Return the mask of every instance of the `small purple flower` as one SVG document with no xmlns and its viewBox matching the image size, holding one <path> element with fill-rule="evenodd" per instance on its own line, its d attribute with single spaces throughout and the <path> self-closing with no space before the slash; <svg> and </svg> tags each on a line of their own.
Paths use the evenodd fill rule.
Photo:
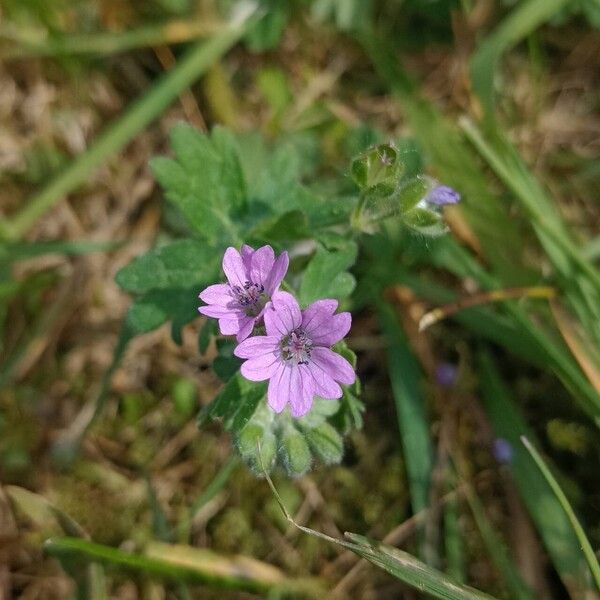
<svg viewBox="0 0 600 600">
<path fill-rule="evenodd" d="M 448 186 L 442 185 L 438 185 L 429 192 L 425 198 L 425 201 L 436 206 L 441 206 L 449 204 L 457 204 L 460 200 L 460 194 L 456 191 Z"/>
<path fill-rule="evenodd" d="M 242 245 L 241 253 L 231 246 L 225 252 L 222 264 L 228 283 L 211 285 L 198 295 L 207 305 L 198 308 L 201 314 L 218 319 L 220 330 L 223 335 L 235 335 L 240 343 L 250 335 L 256 322 L 262 318 L 266 304 L 277 290 L 287 271 L 289 260 L 287 252 L 283 252 L 276 260 L 271 246 L 266 245 L 255 250 L 247 245 Z"/>
<path fill-rule="evenodd" d="M 512 462 L 513 454 L 513 448 L 511 444 L 506 439 L 502 438 L 496 438 L 493 443 L 493 454 L 498 463 L 503 464 L 508 464 Z"/>
<path fill-rule="evenodd" d="M 351 315 L 347 312 L 334 314 L 338 304 L 336 300 L 330 299 L 317 300 L 302 312 L 294 297 L 286 292 L 277 292 L 265 311 L 264 318 L 267 335 L 249 338 L 238 345 L 234 351 L 235 356 L 246 360 L 241 367 L 242 376 L 252 381 L 269 380 L 267 397 L 269 406 L 279 414 L 289 402 L 292 416 L 301 417 L 311 409 L 314 395 L 329 399 L 341 398 L 343 392 L 338 383 L 351 384 L 355 381 L 355 372 L 349 362 L 329 348 L 347 334 L 351 325 Z"/>
<path fill-rule="evenodd" d="M 456 366 L 451 363 L 446 362 L 439 364 L 435 371 L 435 377 L 437 384 L 443 387 L 452 387 L 456 382 L 458 375 L 458 370 Z"/>
</svg>

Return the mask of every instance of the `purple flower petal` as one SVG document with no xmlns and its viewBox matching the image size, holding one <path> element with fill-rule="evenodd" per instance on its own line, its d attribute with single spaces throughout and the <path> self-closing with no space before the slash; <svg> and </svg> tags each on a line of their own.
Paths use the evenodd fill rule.
<svg viewBox="0 0 600 600">
<path fill-rule="evenodd" d="M 446 362 L 439 364 L 435 371 L 435 377 L 436 381 L 440 386 L 449 387 L 453 386 L 456 382 L 458 375 L 458 369 L 456 365 Z"/>
<path fill-rule="evenodd" d="M 311 331 L 317 328 L 318 325 L 312 323 L 315 318 L 319 322 L 320 322 L 327 318 L 330 318 L 334 314 L 338 304 L 337 300 L 331 299 L 321 299 L 323 300 L 318 300 L 309 305 L 306 309 L 302 311 L 302 326 L 305 331 Z"/>
<path fill-rule="evenodd" d="M 240 328 L 236 336 L 236 341 L 240 342 L 244 341 L 252 332 L 256 319 L 255 317 L 244 317 L 240 322 Z"/>
<path fill-rule="evenodd" d="M 271 296 L 277 291 L 288 269 L 289 263 L 289 258 L 288 253 L 284 251 L 274 262 L 268 281 L 264 283 L 266 292 Z"/>
<path fill-rule="evenodd" d="M 460 200 L 460 194 L 448 186 L 440 185 L 430 191 L 425 198 L 426 202 L 439 206 L 450 204 L 457 204 Z"/>
<path fill-rule="evenodd" d="M 278 350 L 279 344 L 279 338 L 275 336 L 254 336 L 256 337 L 249 338 L 238 344 L 234 351 L 234 355 L 243 359 L 250 359 L 269 353 L 273 353 Z"/>
<path fill-rule="evenodd" d="M 215 304 L 225 306 L 233 299 L 230 292 L 230 286 L 226 284 L 217 284 L 206 287 L 199 295 L 200 299 L 207 304 Z"/>
<path fill-rule="evenodd" d="M 232 285 L 236 285 L 242 287 L 247 280 L 248 279 L 240 253 L 234 247 L 228 247 L 224 255 L 222 266 L 228 280 Z"/>
<path fill-rule="evenodd" d="M 241 374 L 247 379 L 251 381 L 263 381 L 272 377 L 277 371 L 281 364 L 280 358 L 274 353 L 264 354 L 246 361 L 241 365 Z"/>
<path fill-rule="evenodd" d="M 334 379 L 343 384 L 350 384 L 354 383 L 356 376 L 354 370 L 348 361 L 338 354 L 328 348 L 320 347 L 316 347 L 312 349 L 311 358 L 311 362 L 315 364 Z"/>
<path fill-rule="evenodd" d="M 267 307 L 264 313 L 264 318 L 267 334 L 270 336 L 286 336 L 301 325 L 302 321 L 301 311 L 297 302 L 292 295 L 286 292 L 278 292 L 272 296 L 271 305 Z"/>
<path fill-rule="evenodd" d="M 267 245 L 256 250 L 251 258 L 250 275 L 250 280 L 255 283 L 259 283 L 266 287 L 266 284 L 268 280 L 275 261 L 274 252 L 271 246 Z"/>
<path fill-rule="evenodd" d="M 296 372 L 296 376 L 291 378 L 291 383 L 289 399 L 290 411 L 293 417 L 298 418 L 303 416 L 309 412 L 313 402 L 313 398 L 315 394 L 314 381 L 305 364 L 300 366 L 292 371 Z"/>
<path fill-rule="evenodd" d="M 236 335 L 239 330 L 239 319 L 221 318 L 219 321 L 219 327 L 221 335 Z"/>
<path fill-rule="evenodd" d="M 313 363 L 309 363 L 308 368 L 310 374 L 313 378 L 315 394 L 326 399 L 336 399 L 342 397 L 343 393 L 341 388 L 337 382 L 317 364 Z"/>
<path fill-rule="evenodd" d="M 278 368 L 270 379 L 268 387 L 267 398 L 269 406 L 277 413 L 282 412 L 289 398 L 290 380 L 293 369 L 288 365 L 280 363 Z"/>
<path fill-rule="evenodd" d="M 235 335 L 239 343 L 250 336 L 256 322 L 262 319 L 266 307 L 273 294 L 278 288 L 287 270 L 289 259 L 285 252 L 275 260 L 273 249 L 268 244 L 255 251 L 251 246 L 244 244 L 240 252 L 234 247 L 227 248 L 223 256 L 222 266 L 229 283 L 209 286 L 198 295 L 208 305 L 199 308 L 199 313 L 218 319 L 226 319 L 220 327 L 223 334 Z M 238 324 L 236 329 L 234 322 Z"/>
<path fill-rule="evenodd" d="M 351 325 L 351 313 L 345 312 L 333 315 L 333 311 L 329 312 L 330 306 L 326 305 L 319 307 L 314 306 L 320 302 L 329 302 L 327 301 L 318 301 L 303 312 L 303 320 L 302 327 L 316 345 L 329 347 L 344 338 L 350 329 Z"/>
<path fill-rule="evenodd" d="M 513 457 L 513 448 L 511 444 L 506 439 L 502 438 L 496 438 L 493 443 L 493 454 L 497 461 L 501 464 L 508 464 L 512 461 Z"/>
<path fill-rule="evenodd" d="M 223 306 L 213 305 L 198 307 L 198 311 L 203 315 L 215 318 L 228 317 L 230 318 L 236 314 L 229 308 Z"/>
<path fill-rule="evenodd" d="M 250 272 L 252 254 L 254 253 L 254 249 L 250 246 L 246 244 L 242 245 L 240 255 L 241 253 L 242 260 L 246 273 Z"/>
</svg>

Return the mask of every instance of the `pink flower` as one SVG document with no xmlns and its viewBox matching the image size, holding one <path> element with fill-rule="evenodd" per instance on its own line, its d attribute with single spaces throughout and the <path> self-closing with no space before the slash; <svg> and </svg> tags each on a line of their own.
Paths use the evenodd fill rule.
<svg viewBox="0 0 600 600">
<path fill-rule="evenodd" d="M 310 410 L 314 396 L 330 399 L 340 398 L 343 394 L 339 384 L 352 384 L 355 380 L 355 372 L 349 362 L 329 348 L 347 334 L 351 325 L 351 315 L 347 311 L 334 315 L 338 301 L 330 299 L 318 300 L 302 312 L 294 297 L 286 292 L 278 292 L 273 297 L 264 314 L 267 336 L 256 336 L 245 340 L 236 347 L 233 354 L 246 360 L 241 367 L 242 376 L 252 381 L 269 380 L 268 391 L 268 404 L 276 412 L 281 412 L 289 402 L 293 417 L 301 417 Z"/>
<path fill-rule="evenodd" d="M 267 303 L 279 287 L 287 271 L 289 262 L 288 255 L 285 251 L 276 260 L 272 248 L 268 244 L 255 250 L 247 245 L 243 245 L 240 252 L 230 246 L 225 252 L 222 264 L 228 283 L 211 285 L 199 294 L 199 298 L 207 304 L 198 309 L 201 314 L 218 319 L 220 330 L 223 335 L 236 335 L 238 342 L 246 339 L 252 331 L 256 322 L 262 318 Z"/>
</svg>

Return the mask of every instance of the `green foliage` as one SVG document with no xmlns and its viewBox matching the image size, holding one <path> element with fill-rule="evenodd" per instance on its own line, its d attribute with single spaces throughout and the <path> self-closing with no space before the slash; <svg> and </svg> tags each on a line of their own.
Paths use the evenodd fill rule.
<svg viewBox="0 0 600 600">
<path fill-rule="evenodd" d="M 218 255 L 207 244 L 191 239 L 186 240 L 179 240 L 154 248 L 141 257 L 135 259 L 116 274 L 116 281 L 121 288 L 131 293 L 141 294 L 155 289 L 188 288 L 195 285 L 199 286 L 211 281 L 217 277 L 220 268 Z"/>
<path fill-rule="evenodd" d="M 229 431 L 238 432 L 246 425 L 256 409 L 259 403 L 265 396 L 266 388 L 265 384 L 258 384 L 248 381 L 238 373 L 230 379 L 209 405 L 203 408 L 198 417 L 198 423 L 200 427 L 210 419 L 219 418 L 223 419 L 223 426 Z"/>
<path fill-rule="evenodd" d="M 290 476 L 304 475 L 316 458 L 325 464 L 338 464 L 343 457 L 343 434 L 362 425 L 362 404 L 354 394 L 358 394 L 360 383 L 344 387 L 344 397 L 339 400 L 327 400 L 316 398 L 310 413 L 299 419 L 292 418 L 287 409 L 277 415 L 266 404 L 266 384 L 250 382 L 237 373 L 227 381 L 219 394 L 198 415 L 198 426 L 203 427 L 210 419 L 221 419 L 225 429 L 233 435 L 237 449 L 248 466 L 257 474 L 261 474 L 263 467 L 270 471 L 277 464 L 281 465 Z M 335 346 L 338 351 L 355 365 L 356 359 L 354 354 L 343 342 Z"/>
<path fill-rule="evenodd" d="M 515 45 L 545 22 L 560 12 L 566 5 L 575 3 L 566 0 L 527 0 L 519 3 L 519 6 L 506 17 L 492 34 L 487 36 L 471 59 L 471 78 L 473 86 L 489 116 L 493 115 L 494 97 L 494 78 L 498 61 L 503 53 Z"/>
<path fill-rule="evenodd" d="M 362 557 L 418 590 L 428 593 L 430 596 L 444 600 L 493 600 L 493 597 L 471 587 L 459 584 L 443 573 L 421 562 L 409 554 L 396 548 L 378 542 L 374 542 L 361 535 L 347 533 L 350 543 L 346 547 Z"/>
<path fill-rule="evenodd" d="M 304 533 L 351 551 L 387 572 L 420 592 L 424 592 L 433 597 L 445 600 L 495 600 L 491 596 L 473 588 L 459 583 L 440 571 L 427 565 L 408 553 L 380 542 L 373 541 L 363 536 L 349 532 L 345 532 L 346 540 L 335 538 L 305 526 L 297 524 L 290 515 L 271 479 L 265 470 L 265 476 L 278 503 L 287 520 Z"/>
<path fill-rule="evenodd" d="M 356 243 L 349 241 L 335 248 L 328 249 L 319 247 L 305 269 L 299 292 L 299 300 L 302 305 L 307 305 L 320 298 L 330 298 L 343 299 L 350 295 L 355 286 L 355 278 L 346 270 L 356 262 L 357 250 Z"/>
<path fill-rule="evenodd" d="M 573 597 L 579 597 L 588 587 L 591 577 L 580 543 L 562 506 L 535 460 L 521 443 L 521 435 L 531 440 L 535 438 L 501 378 L 493 361 L 488 353 L 482 353 L 480 357 L 480 377 L 482 389 L 482 400 L 496 436 L 504 438 L 511 444 L 513 451 L 511 471 L 520 495 L 529 513 L 537 528 L 558 573 Z"/>
<path fill-rule="evenodd" d="M 299 580 L 289 580 L 277 569 L 271 566 L 249 558 L 227 558 L 210 551 L 182 545 L 174 545 L 157 542 L 148 545 L 143 552 L 128 552 L 108 546 L 70 537 L 57 537 L 47 540 L 44 546 L 46 552 L 57 558 L 65 565 L 82 567 L 91 562 L 97 562 L 113 569 L 142 573 L 147 576 L 176 583 L 185 582 L 207 585 L 225 589 L 242 590 L 255 593 L 298 592 L 303 589 L 305 594 L 310 583 Z"/>
<path fill-rule="evenodd" d="M 429 433 L 430 425 L 420 383 L 422 376 L 420 368 L 412 352 L 407 339 L 390 306 L 382 305 L 380 309 L 380 321 L 388 342 L 388 367 L 395 404 L 399 430 L 406 466 L 413 510 L 415 514 L 427 508 L 429 501 L 429 491 L 431 483 L 433 466 L 433 450 Z"/>
<path fill-rule="evenodd" d="M 598 559 L 592 546 L 575 513 L 564 492 L 541 456 L 536 449 L 526 437 L 521 437 L 521 440 L 527 449 L 550 487 L 568 519 L 577 538 L 581 549 L 587 562 L 595 583 L 596 589 L 600 592 L 600 566 Z"/>
<path fill-rule="evenodd" d="M 399 216 L 402 223 L 419 234 L 430 237 L 440 236 L 447 231 L 443 216 L 442 208 L 427 202 L 427 196 L 437 185 L 436 180 L 420 173 L 418 167 L 418 152 L 413 147 L 412 158 L 409 152 L 403 152 L 396 144 L 386 143 L 371 147 L 351 162 L 351 176 L 361 191 L 361 196 L 353 217 L 353 224 L 359 230 L 371 233 L 376 231 L 380 222 L 391 217 Z"/>
<path fill-rule="evenodd" d="M 382 195 L 388 195 L 394 191 L 398 181 L 404 172 L 405 166 L 400 157 L 398 149 L 392 143 L 383 143 L 370 148 L 352 161 L 350 169 L 353 180 L 362 189 L 374 188 Z"/>
<path fill-rule="evenodd" d="M 199 133 L 189 125 L 179 123 L 171 131 L 171 144 L 175 155 L 174 159 L 161 157 L 152 160 L 151 166 L 156 178 L 165 190 L 166 197 L 182 212 L 194 234 L 213 246 L 240 245 L 239 218 L 247 207 L 246 187 L 233 136 L 225 129 L 218 127 L 214 128 L 210 137 Z"/>
</svg>

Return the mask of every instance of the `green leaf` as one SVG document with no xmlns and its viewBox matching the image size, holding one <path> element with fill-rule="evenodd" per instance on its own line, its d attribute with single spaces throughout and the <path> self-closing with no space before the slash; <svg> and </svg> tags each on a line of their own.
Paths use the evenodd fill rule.
<svg viewBox="0 0 600 600">
<path fill-rule="evenodd" d="M 243 459 L 248 466 L 256 475 L 260 475 L 263 469 L 272 470 L 277 456 L 278 441 L 276 433 L 281 432 L 281 427 L 273 425 L 277 415 L 263 402 L 254 413 L 251 420 L 241 429 L 235 439 L 236 445 Z"/>
<path fill-rule="evenodd" d="M 241 431 L 246 425 L 254 413 L 261 400 L 265 397 L 266 389 L 266 384 L 247 381 L 241 374 L 237 373 L 227 382 L 223 388 L 215 397 L 212 402 L 201 410 L 198 416 L 198 426 L 201 427 L 210 419 L 222 418 L 226 429 L 235 433 Z"/>
<path fill-rule="evenodd" d="M 326 422 L 325 422 L 314 428 L 305 430 L 305 436 L 311 449 L 316 456 L 326 465 L 337 464 L 341 462 L 344 451 L 343 441 L 341 436 L 333 426 Z"/>
<path fill-rule="evenodd" d="M 216 344 L 218 353 L 213 362 L 213 369 L 215 373 L 223 382 L 227 382 L 238 372 L 240 364 L 240 360 L 233 354 L 236 344 L 235 340 L 229 337 L 225 338 L 221 337 L 216 339 Z"/>
<path fill-rule="evenodd" d="M 301 305 L 305 306 L 318 299 L 327 298 L 343 299 L 350 295 L 355 286 L 355 278 L 345 270 L 355 263 L 357 255 L 357 245 L 353 242 L 347 242 L 346 246 L 333 250 L 327 250 L 320 246 L 306 267 L 299 292 L 299 300 Z"/>
<path fill-rule="evenodd" d="M 289 427 L 283 433 L 279 450 L 281 461 L 287 473 L 292 477 L 298 477 L 303 475 L 310 469 L 312 461 L 312 455 L 308 444 L 305 437 L 293 427 Z"/>
<path fill-rule="evenodd" d="M 199 333 L 198 340 L 198 349 L 201 355 L 205 354 L 211 341 L 212 337 L 217 336 L 218 331 L 217 319 L 207 318 L 206 319 Z"/>
<path fill-rule="evenodd" d="M 115 280 L 122 289 L 132 293 L 143 293 L 156 289 L 179 288 L 190 288 L 196 284 L 200 288 L 217 280 L 220 270 L 221 254 L 203 243 L 191 239 L 175 241 L 152 249 L 145 254 L 135 259 L 118 271 Z"/>
<path fill-rule="evenodd" d="M 246 207 L 246 187 L 237 152 L 237 147 L 232 134 L 221 128 L 215 126 L 211 136 L 199 133 L 188 125 L 180 124 L 174 127 L 171 133 L 171 141 L 176 159 L 156 158 L 151 161 L 151 167 L 158 181 L 164 189 L 167 199 L 180 209 L 194 232 L 213 246 L 240 245 L 240 237 L 235 220 Z"/>
<path fill-rule="evenodd" d="M 175 342 L 180 343 L 181 328 L 198 316 L 197 309 L 198 304 L 197 295 L 197 289 L 161 289 L 151 290 L 134 300 L 126 315 L 126 325 L 130 331 L 137 335 L 149 332 L 159 327 L 167 321 L 172 319 L 172 334 Z"/>
<path fill-rule="evenodd" d="M 246 43 L 250 51 L 255 52 L 263 52 L 269 50 L 275 49 L 278 45 L 289 18 L 290 9 L 285 3 L 273 2 L 267 2 L 268 6 L 263 17 L 257 21 L 247 34 L 245 38 Z"/>
<path fill-rule="evenodd" d="M 306 239 L 311 237 L 311 231 L 305 213 L 300 210 L 291 210 L 279 216 L 267 219 L 261 223 L 260 227 L 253 232 L 253 236 L 255 236 L 272 242 L 289 241 L 301 239 Z"/>
<path fill-rule="evenodd" d="M 350 541 L 338 539 L 296 523 L 290 515 L 283 502 L 268 473 L 263 470 L 266 479 L 281 509 L 288 521 L 304 533 L 352 551 L 362 557 L 419 591 L 444 600 L 493 600 L 493 597 L 468 586 L 458 583 L 443 573 L 429 566 L 407 553 L 382 543 L 372 541 L 360 535 L 346 532 L 345 535 Z"/>
<path fill-rule="evenodd" d="M 421 390 L 422 373 L 412 352 L 406 336 L 390 306 L 382 305 L 379 310 L 381 326 L 388 343 L 388 367 L 396 409 L 400 435 L 410 488 L 411 503 L 414 514 L 424 510 L 429 505 L 429 494 L 433 465 L 433 451 L 431 443 L 429 423 L 424 399 Z"/>
<path fill-rule="evenodd" d="M 364 404 L 360 401 L 361 391 L 361 382 L 358 376 L 352 385 L 342 385 L 343 395 L 338 404 L 339 408 L 335 411 L 329 421 L 337 430 L 343 434 L 347 434 L 352 430 L 360 430 L 363 426 L 363 419 L 362 414 L 365 410 Z M 344 340 L 336 344 L 333 349 L 340 354 L 356 369 L 357 361 L 356 354 L 349 348 Z"/>
</svg>

